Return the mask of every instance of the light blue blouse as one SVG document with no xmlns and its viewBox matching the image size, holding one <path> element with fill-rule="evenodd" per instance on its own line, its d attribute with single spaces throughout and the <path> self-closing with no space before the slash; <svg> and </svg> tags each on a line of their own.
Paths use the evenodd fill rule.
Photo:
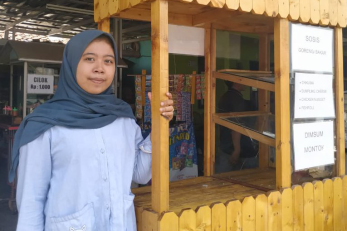
<svg viewBox="0 0 347 231">
<path fill-rule="evenodd" d="M 131 192 L 131 181 L 143 184 L 147 183 L 151 178 L 151 145 L 150 136 L 143 140 L 139 126 L 130 118 L 119 118 L 107 126 L 97 129 L 74 129 L 57 126 L 51 128 L 35 140 L 20 148 L 20 159 L 18 171 L 17 202 L 19 213 L 17 231 L 136 231 L 136 226 L 135 214 L 133 202 L 134 196 Z"/>
</svg>

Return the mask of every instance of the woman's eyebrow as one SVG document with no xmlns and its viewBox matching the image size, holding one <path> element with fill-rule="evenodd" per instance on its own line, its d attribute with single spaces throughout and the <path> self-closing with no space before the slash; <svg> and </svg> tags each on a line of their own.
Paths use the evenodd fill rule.
<svg viewBox="0 0 347 231">
<path fill-rule="evenodd" d="M 104 56 L 105 57 L 110 57 L 114 59 L 115 59 L 114 55 L 112 55 L 109 54 Z"/>
<path fill-rule="evenodd" d="M 92 55 L 96 56 L 96 54 L 94 53 L 88 52 L 90 53 L 85 53 L 81 56 Z"/>
</svg>

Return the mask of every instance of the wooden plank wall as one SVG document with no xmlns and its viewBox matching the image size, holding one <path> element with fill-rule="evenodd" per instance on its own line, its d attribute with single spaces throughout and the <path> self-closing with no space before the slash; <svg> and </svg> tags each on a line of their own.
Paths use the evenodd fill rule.
<svg viewBox="0 0 347 231">
<path fill-rule="evenodd" d="M 347 176 L 346 176 L 310 183 L 306 183 L 301 186 L 298 185 L 278 191 L 269 192 L 267 195 L 263 194 L 253 197 L 245 197 L 242 201 L 234 200 L 224 203 L 217 202 L 207 206 L 198 207 L 196 210 L 189 209 L 185 209 L 178 215 L 172 212 L 168 212 L 164 213 L 160 216 L 156 215 L 151 211 L 143 210 L 140 215 L 142 224 L 138 225 L 138 231 L 211 231 L 238 231 L 242 230 L 251 231 L 279 231 L 310 230 L 314 231 L 347 230 L 347 224 L 346 220 L 347 212 Z"/>
<path fill-rule="evenodd" d="M 244 12 L 250 12 L 254 14 L 261 14 L 265 13 L 266 16 L 273 17 L 287 18 L 293 21 L 298 21 L 314 25 L 318 24 L 342 27 L 346 27 L 347 9 L 347 0 L 268 0 L 189 0 L 174 0 L 184 3 L 207 5 L 213 8 L 226 8 L 232 10 L 238 10 Z M 115 16 L 121 12 L 150 0 L 94 0 L 94 17 L 96 22 L 100 22 L 102 20 L 111 16 Z M 194 8 L 194 4 L 190 7 Z M 181 12 L 176 12 L 174 13 L 178 14 Z M 182 7 L 186 7 L 184 4 Z"/>
</svg>

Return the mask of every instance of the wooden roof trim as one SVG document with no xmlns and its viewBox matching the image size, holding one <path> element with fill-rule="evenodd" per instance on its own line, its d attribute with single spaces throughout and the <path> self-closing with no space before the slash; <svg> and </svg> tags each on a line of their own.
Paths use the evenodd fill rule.
<svg viewBox="0 0 347 231">
<path fill-rule="evenodd" d="M 296 21 L 316 25 L 339 27 L 346 27 L 347 13 L 347 0 L 273 0 L 167 0 L 174 2 L 183 2 L 181 3 L 209 6 L 218 10 L 224 11 L 227 9 L 235 11 L 248 12 L 259 15 L 264 15 L 271 17 L 287 18 L 292 21 Z M 111 16 L 117 16 L 125 12 L 130 9 L 137 7 L 146 2 L 150 2 L 153 0 L 94 0 L 94 18 L 96 22 L 100 22 L 102 20 Z M 142 14 L 147 14 L 149 13 L 140 13 L 147 10 L 138 8 L 137 10 L 138 14 L 132 15 L 134 20 L 135 19 L 139 20 Z M 192 23 L 187 23 L 188 18 L 192 15 L 186 15 L 183 21 L 185 24 L 193 25 L 200 24 L 193 19 Z M 180 22 L 177 17 L 182 15 L 178 12 L 176 12 L 176 21 Z M 217 13 L 215 17 L 220 17 Z"/>
</svg>

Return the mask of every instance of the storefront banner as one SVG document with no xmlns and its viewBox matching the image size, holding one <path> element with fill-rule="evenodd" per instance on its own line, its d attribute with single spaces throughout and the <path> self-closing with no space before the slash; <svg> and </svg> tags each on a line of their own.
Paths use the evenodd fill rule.
<svg viewBox="0 0 347 231">
<path fill-rule="evenodd" d="M 326 121 L 324 122 L 305 123 L 297 124 L 293 124 L 294 154 L 294 165 L 296 171 L 309 168 L 334 164 L 334 135 L 333 128 L 334 124 L 333 121 Z"/>
<path fill-rule="evenodd" d="M 29 75 L 28 73 L 28 77 L 27 92 L 29 94 L 53 94 L 54 75 L 50 75 L 30 74 Z"/>
<path fill-rule="evenodd" d="M 333 93 L 333 75 L 315 74 L 295 73 L 295 96 L 294 117 L 295 119 L 304 118 L 335 118 L 335 111 Z"/>
<path fill-rule="evenodd" d="M 333 71 L 333 29 L 329 28 L 324 28 L 316 26 L 305 25 L 299 24 L 291 24 L 291 32 L 290 36 L 291 42 L 291 58 L 292 70 L 303 71 L 323 72 L 332 73 Z"/>
</svg>

